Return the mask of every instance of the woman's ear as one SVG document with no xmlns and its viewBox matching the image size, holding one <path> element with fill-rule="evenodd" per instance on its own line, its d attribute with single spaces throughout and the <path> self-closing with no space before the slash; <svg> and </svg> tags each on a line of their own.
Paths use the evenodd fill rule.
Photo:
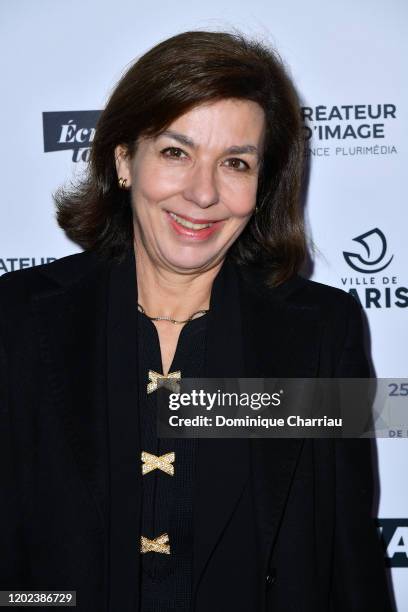
<svg viewBox="0 0 408 612">
<path fill-rule="evenodd" d="M 117 145 L 114 150 L 116 171 L 117 169 L 118 180 L 123 178 L 126 182 L 126 186 L 128 189 L 131 185 L 131 161 L 128 152 L 127 148 L 123 145 Z"/>
</svg>

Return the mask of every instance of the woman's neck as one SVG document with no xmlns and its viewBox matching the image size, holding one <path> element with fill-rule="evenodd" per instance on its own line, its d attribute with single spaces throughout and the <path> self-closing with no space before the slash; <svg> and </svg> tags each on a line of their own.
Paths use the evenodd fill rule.
<svg viewBox="0 0 408 612">
<path fill-rule="evenodd" d="M 195 312 L 204 309 L 209 309 L 212 285 L 216 276 L 222 265 L 223 261 L 218 262 L 215 266 L 202 272 L 183 273 L 167 269 L 154 263 L 145 251 L 135 248 L 138 295 L 138 301 L 149 316 L 166 316 L 178 320 L 185 320 Z"/>
</svg>

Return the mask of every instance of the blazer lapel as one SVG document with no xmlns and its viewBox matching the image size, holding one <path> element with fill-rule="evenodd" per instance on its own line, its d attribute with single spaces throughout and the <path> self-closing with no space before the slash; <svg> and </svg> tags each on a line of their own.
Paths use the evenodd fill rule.
<svg viewBox="0 0 408 612">
<path fill-rule="evenodd" d="M 109 307 L 107 333 L 108 359 L 108 370 L 107 387 L 109 410 L 109 429 L 111 476 L 110 486 L 111 498 L 110 544 L 110 610 L 129 612 L 138 609 L 139 584 L 135 577 L 139 574 L 140 552 L 140 519 L 142 490 L 140 460 L 140 430 L 138 404 L 138 389 L 137 288 L 135 260 L 133 250 L 123 262 L 112 265 L 109 286 Z"/>
<path fill-rule="evenodd" d="M 296 298 L 292 299 L 294 293 L 305 282 L 299 277 L 295 277 L 277 289 L 262 289 L 261 278 L 258 272 L 253 271 L 253 278 L 247 275 L 252 273 L 243 269 L 242 280 L 241 300 L 244 325 L 245 369 L 247 377 L 261 378 L 301 378 L 316 377 L 318 368 L 321 325 L 318 314 L 313 307 L 309 308 L 296 304 Z M 262 571 L 261 581 L 265 580 L 270 560 L 279 530 L 280 523 L 290 491 L 290 487 L 304 442 L 301 438 L 259 438 L 250 440 L 251 452 L 251 485 L 253 494 Z"/>
<path fill-rule="evenodd" d="M 65 284 L 64 278 L 58 276 L 59 266 L 55 266 L 46 271 L 47 276 L 54 276 L 53 290 L 44 291 L 33 297 L 32 306 L 39 328 L 41 357 L 45 365 L 49 390 L 46 400 L 49 404 L 50 417 L 66 440 L 88 493 L 96 521 L 103 529 L 107 523 L 108 499 L 107 493 L 106 402 L 105 392 L 106 358 L 105 328 L 106 316 L 106 272 L 101 266 L 85 279 Z M 81 262 L 86 271 L 89 260 L 84 257 Z M 49 278 L 46 287 L 50 288 Z"/>
<path fill-rule="evenodd" d="M 287 298 L 305 282 L 298 276 L 278 289 L 263 289 L 261 273 L 253 268 L 239 268 L 227 259 L 214 282 L 208 323 L 207 338 L 208 343 L 206 377 L 211 378 L 269 378 L 312 377 L 316 375 L 318 360 L 319 323 L 317 313 L 291 303 Z M 211 553 L 228 522 L 247 480 L 251 477 L 261 562 L 265 574 L 277 535 L 296 466 L 303 444 L 303 439 L 226 439 L 199 439 L 199 447 L 196 489 L 194 563 L 194 590 L 198 586 L 200 578 Z"/>
<path fill-rule="evenodd" d="M 95 529 L 95 523 L 107 532 L 105 556 L 107 581 L 109 576 L 110 609 L 125 611 L 137 609 L 139 549 L 140 483 L 140 453 L 137 402 L 137 287 L 133 252 L 120 264 L 89 265 L 94 259 L 87 254 L 81 254 L 77 271 L 56 263 L 45 270 L 44 290 L 33 299 L 33 310 L 38 321 L 41 343 L 41 356 L 46 367 L 50 401 L 49 410 L 56 425 L 65 439 L 90 501 L 90 526 Z M 110 481 L 109 474 L 115 475 Z M 114 469 L 110 470 L 109 461 Z"/>
<path fill-rule="evenodd" d="M 195 593 L 207 562 L 231 515 L 249 476 L 249 439 L 206 439 L 198 439 L 198 453 L 194 503 L 194 544 L 193 593 Z M 226 259 L 213 284 L 207 330 L 207 346 L 205 378 L 243 377 L 244 373 L 244 361 L 242 341 L 242 325 L 237 276 L 233 266 Z"/>
</svg>

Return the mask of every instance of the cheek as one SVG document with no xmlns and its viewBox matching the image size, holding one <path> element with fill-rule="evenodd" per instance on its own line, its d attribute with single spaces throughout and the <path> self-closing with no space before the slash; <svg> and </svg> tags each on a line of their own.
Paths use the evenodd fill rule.
<svg viewBox="0 0 408 612">
<path fill-rule="evenodd" d="M 241 218 L 245 217 L 251 214 L 256 203 L 257 185 L 256 183 L 249 182 L 243 185 L 237 185 L 234 189 L 229 191 L 224 200 L 225 204 L 233 217 L 234 216 Z"/>
<path fill-rule="evenodd" d="M 182 173 L 176 173 L 170 169 L 163 166 L 152 161 L 147 161 L 141 164 L 135 172 L 132 180 L 134 187 L 134 192 L 146 200 L 153 202 L 158 202 L 164 200 L 172 195 L 182 189 L 183 181 Z"/>
</svg>

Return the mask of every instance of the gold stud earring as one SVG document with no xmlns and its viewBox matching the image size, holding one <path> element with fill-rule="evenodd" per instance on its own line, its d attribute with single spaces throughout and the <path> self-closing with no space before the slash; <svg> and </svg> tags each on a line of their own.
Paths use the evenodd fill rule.
<svg viewBox="0 0 408 612">
<path fill-rule="evenodd" d="M 126 187 L 127 179 L 125 178 L 120 177 L 118 180 L 119 187 L 122 189 L 126 189 Z"/>
<path fill-rule="evenodd" d="M 256 215 L 259 211 L 259 208 L 260 207 L 256 206 L 254 211 Z"/>
</svg>

